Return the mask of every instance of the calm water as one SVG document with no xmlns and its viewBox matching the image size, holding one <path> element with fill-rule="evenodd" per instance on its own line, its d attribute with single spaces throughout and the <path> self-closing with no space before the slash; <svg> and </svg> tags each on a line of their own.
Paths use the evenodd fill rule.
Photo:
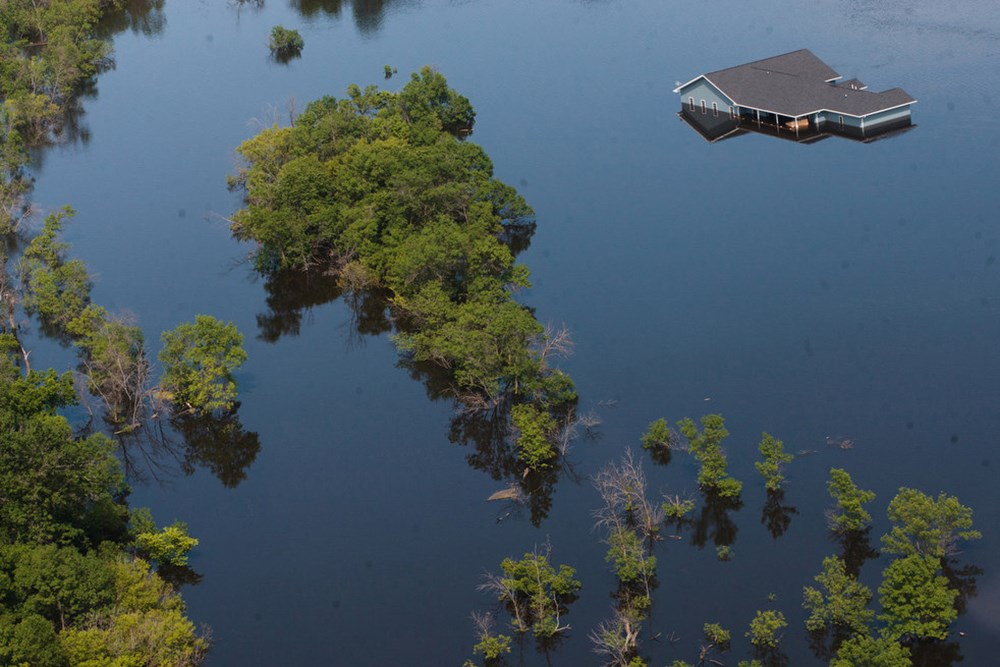
<svg viewBox="0 0 1000 667">
<path fill-rule="evenodd" d="M 550 659 L 560 665 L 600 664 L 585 635 L 611 612 L 614 582 L 590 514 L 599 501 L 586 478 L 637 441 L 649 420 L 720 412 L 728 419 L 731 472 L 747 482 L 729 564 L 716 561 L 712 533 L 699 548 L 690 535 L 658 544 L 659 584 L 649 628 L 664 635 L 642 651 L 655 664 L 696 657 L 702 622 L 715 620 L 734 631 L 734 662 L 748 656 L 742 634 L 756 609 L 780 607 L 792 623 L 783 645 L 793 665 L 817 664 L 802 629 L 801 589 L 839 547 L 827 539 L 823 518 L 828 467 L 847 467 L 860 485 L 877 490 L 875 536 L 885 530 L 884 507 L 900 484 L 953 493 L 972 506 L 984 535 L 961 559 L 984 569 L 966 612 L 952 627 L 968 636 L 927 664 L 991 664 L 1000 641 L 1000 486 L 995 484 L 1000 409 L 1000 288 L 997 163 L 1000 123 L 992 109 L 1000 82 L 1000 20 L 992 3 L 819 1 L 759 11 L 753 3 L 556 2 L 269 2 L 259 12 L 218 1 L 170 0 L 115 40 L 118 68 L 102 76 L 84 119 L 88 139 L 48 152 L 39 168 L 36 198 L 44 208 L 70 203 L 79 210 L 67 238 L 96 276 L 95 301 L 137 314 L 154 349 L 160 332 L 203 312 L 234 322 L 247 334 L 250 359 L 240 374 L 243 427 L 259 436 L 260 452 L 243 451 L 226 486 L 204 466 L 135 489 L 161 522 L 184 519 L 201 542 L 191 563 L 205 578 L 184 592 L 193 617 L 215 629 L 211 666 L 461 664 L 474 642 L 469 612 L 490 605 L 475 589 L 484 571 L 549 539 L 557 561 L 575 564 L 584 589 L 567 618 L 574 630 Z M 434 64 L 477 108 L 476 140 L 493 156 L 498 177 L 518 187 L 538 212 L 539 228 L 522 259 L 533 271 L 534 288 L 523 296 L 542 321 L 569 325 L 578 345 L 565 366 L 580 386 L 581 406 L 598 408 L 604 420 L 600 440 L 578 442 L 540 526 L 484 499 L 504 485 L 466 463 L 470 449 L 448 442 L 451 407 L 408 376 L 386 335 L 359 335 L 349 308 L 325 287 L 265 289 L 243 260 L 248 249 L 231 240 L 224 220 L 240 203 L 224 186 L 239 142 L 322 94 L 340 95 L 350 82 L 401 86 L 408 72 Z M 918 99 L 911 133 L 869 145 L 833 139 L 808 147 L 752 135 L 710 146 L 677 119 L 674 84 L 706 71 L 807 47 L 846 77 L 858 77 L 877 90 L 900 85 Z M 788 530 L 775 541 L 760 520 L 765 493 L 752 465 L 763 429 L 785 440 L 786 448 L 819 450 L 791 465 L 785 502 L 795 510 Z M 277 23 L 301 30 L 306 44 L 302 58 L 283 66 L 268 61 L 267 33 Z M 666 469 L 645 462 L 653 489 L 694 492 L 694 465 L 677 455 Z M 310 304 L 287 335 L 258 327 L 274 306 Z M 34 363 L 66 363 L 62 351 L 41 347 Z M 861 575 L 875 587 L 882 565 L 869 562 Z M 850 450 L 826 447 L 830 435 L 855 441 Z M 526 641 L 524 664 L 546 664 Z M 397 66 L 401 77 L 382 81 L 383 64 Z"/>
</svg>

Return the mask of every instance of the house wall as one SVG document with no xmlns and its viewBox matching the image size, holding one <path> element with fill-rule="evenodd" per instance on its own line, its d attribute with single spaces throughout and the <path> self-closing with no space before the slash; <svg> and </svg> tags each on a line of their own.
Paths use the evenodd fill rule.
<svg viewBox="0 0 1000 667">
<path fill-rule="evenodd" d="M 700 113 L 702 99 L 706 102 L 706 113 L 711 115 L 713 102 L 717 104 L 720 115 L 724 114 L 728 116 L 730 106 L 733 106 L 733 101 L 705 79 L 701 78 L 680 90 L 682 106 L 689 110 L 687 106 L 690 98 L 694 98 L 696 112 Z"/>
<path fill-rule="evenodd" d="M 841 128 L 840 120 L 841 114 L 834 112 L 826 111 L 818 113 L 819 120 L 818 123 L 821 127 L 825 122 L 826 129 L 835 130 Z M 862 126 L 860 118 L 847 115 L 843 115 L 843 128 L 854 128 L 860 130 Z M 869 123 L 866 118 L 866 125 Z"/>
<path fill-rule="evenodd" d="M 911 112 L 909 106 L 905 106 L 900 108 L 870 115 L 865 118 L 865 128 L 872 127 L 879 124 L 895 121 L 909 117 Z"/>
</svg>

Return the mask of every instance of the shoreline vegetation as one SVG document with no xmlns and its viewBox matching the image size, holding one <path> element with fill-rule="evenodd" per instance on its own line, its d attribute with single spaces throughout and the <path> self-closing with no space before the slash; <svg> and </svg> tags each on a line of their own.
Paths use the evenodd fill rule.
<svg viewBox="0 0 1000 667">
<path fill-rule="evenodd" d="M 150 424 L 162 413 L 181 433 L 191 421 L 232 418 L 234 397 L 229 366 L 213 367 L 204 349 L 178 340 L 186 324 L 164 339 L 175 355 L 161 360 L 167 373 L 160 388 L 153 387 L 141 329 L 126 315 L 113 315 L 90 301 L 91 280 L 82 261 L 70 258 L 68 245 L 59 240 L 60 231 L 73 212 L 68 206 L 47 216 L 40 232 L 28 239 L 22 225 L 32 217 L 29 153 L 74 137 L 81 98 L 99 73 L 113 66 L 112 47 L 100 27 L 103 18 L 122 28 L 162 4 L 162 0 L 129 3 L 122 0 L 6 0 L 0 10 L 0 194 L 0 231 L 6 242 L 0 262 L 0 295 L 5 315 L 0 330 L 0 664 L 60 667 L 67 665 L 199 665 L 209 648 L 209 630 L 197 628 L 187 617 L 178 586 L 201 579 L 187 564 L 188 553 L 198 544 L 181 521 L 159 529 L 148 510 L 128 506 L 126 436 L 142 429 L 163 430 Z M 30 318 L 37 322 L 39 334 L 78 348 L 79 373 L 33 369 L 23 335 Z M 96 413 L 85 400 L 88 393 L 100 401 L 96 410 L 111 437 L 87 424 L 80 436 L 61 412 L 83 401 L 92 416 Z M 240 337 L 222 323 L 227 337 L 221 345 L 238 357 Z M 189 399 L 184 403 L 169 400 L 167 389 Z M 203 406 L 190 403 L 190 396 L 207 397 Z M 198 358 L 192 375 L 191 352 Z"/>
</svg>

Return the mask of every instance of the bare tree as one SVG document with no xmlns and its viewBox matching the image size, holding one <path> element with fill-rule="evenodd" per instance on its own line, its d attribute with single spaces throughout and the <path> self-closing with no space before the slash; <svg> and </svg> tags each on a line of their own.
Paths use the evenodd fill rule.
<svg viewBox="0 0 1000 667">
<path fill-rule="evenodd" d="M 658 539 L 659 528 L 664 518 L 663 508 L 650 502 L 646 494 L 646 479 L 641 464 L 635 461 L 631 450 L 627 450 L 619 464 L 610 463 L 594 477 L 594 483 L 605 505 L 594 513 L 597 525 L 609 528 L 638 528 L 646 539 L 651 541 Z"/>
<path fill-rule="evenodd" d="M 613 619 L 603 621 L 589 635 L 595 653 L 605 656 L 604 666 L 609 667 L 626 667 L 636 654 L 641 628 L 641 622 L 630 614 L 619 609 L 615 609 Z"/>
</svg>

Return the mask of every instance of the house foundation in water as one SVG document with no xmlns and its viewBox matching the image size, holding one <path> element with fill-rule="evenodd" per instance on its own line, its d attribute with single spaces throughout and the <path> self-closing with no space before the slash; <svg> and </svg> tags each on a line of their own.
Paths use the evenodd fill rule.
<svg viewBox="0 0 1000 667">
<path fill-rule="evenodd" d="M 698 76 L 673 90 L 681 96 L 682 108 L 678 115 L 709 141 L 717 141 L 748 132 L 759 132 L 805 143 L 812 142 L 834 135 L 862 141 L 871 141 L 912 127 L 910 107 L 917 101 L 900 88 L 874 93 L 858 79 L 841 81 L 842 77 L 807 49 L 797 51 Z"/>
</svg>

